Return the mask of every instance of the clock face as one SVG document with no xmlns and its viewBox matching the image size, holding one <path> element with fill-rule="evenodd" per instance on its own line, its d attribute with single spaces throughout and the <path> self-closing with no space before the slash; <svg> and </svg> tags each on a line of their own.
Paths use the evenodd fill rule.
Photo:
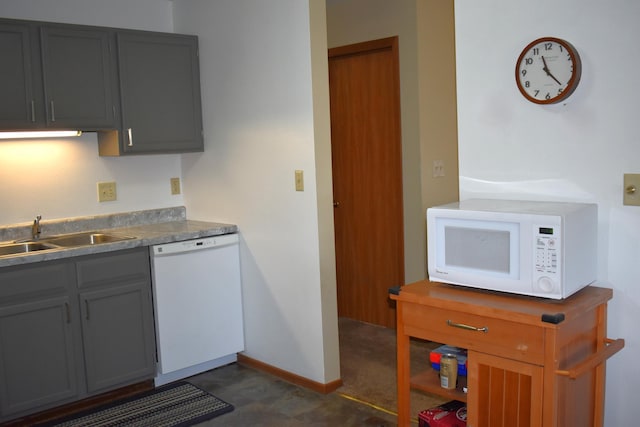
<svg viewBox="0 0 640 427">
<path fill-rule="evenodd" d="M 518 59 L 516 66 L 516 81 L 519 89 L 523 96 L 530 101 L 539 104 L 550 104 L 559 102 L 567 98 L 576 89 L 581 73 L 581 65 L 579 55 L 570 43 L 560 39 L 549 37 L 545 37 L 536 40 L 525 47 Z"/>
</svg>

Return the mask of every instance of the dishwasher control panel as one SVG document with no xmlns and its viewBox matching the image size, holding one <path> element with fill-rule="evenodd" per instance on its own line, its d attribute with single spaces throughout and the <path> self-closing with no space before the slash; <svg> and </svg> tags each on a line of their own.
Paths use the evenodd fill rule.
<svg viewBox="0 0 640 427">
<path fill-rule="evenodd" d="M 180 253 L 217 247 L 238 243 L 239 239 L 237 234 L 226 234 L 224 235 L 212 236 L 189 240 L 175 242 L 157 245 L 152 246 L 152 252 L 154 256 L 159 256 L 176 253 Z"/>
</svg>

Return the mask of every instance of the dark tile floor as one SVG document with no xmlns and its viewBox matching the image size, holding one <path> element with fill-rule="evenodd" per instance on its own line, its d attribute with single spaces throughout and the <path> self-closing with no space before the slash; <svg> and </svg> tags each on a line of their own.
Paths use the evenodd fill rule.
<svg viewBox="0 0 640 427">
<path fill-rule="evenodd" d="M 291 427 L 296 426 L 359 427 L 389 427 L 396 426 L 396 416 L 383 411 L 344 397 L 338 393 L 322 394 L 289 383 L 269 374 L 237 364 L 232 364 L 186 379 L 191 383 L 204 389 L 235 407 L 234 411 L 197 425 L 201 427 L 264 426 Z"/>
</svg>

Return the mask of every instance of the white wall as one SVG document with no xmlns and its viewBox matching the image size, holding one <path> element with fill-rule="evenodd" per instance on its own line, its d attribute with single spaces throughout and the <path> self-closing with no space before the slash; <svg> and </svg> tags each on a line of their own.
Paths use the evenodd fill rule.
<svg viewBox="0 0 640 427">
<path fill-rule="evenodd" d="M 180 155 L 135 156 L 124 158 L 110 158 L 98 157 L 96 133 L 85 133 L 82 137 L 59 141 L 0 141 L 0 224 L 5 225 L 30 221 L 38 214 L 44 216 L 42 220 L 184 205 L 183 195 L 172 196 L 170 192 L 170 177 L 181 177 Z M 58 0 L 0 0 L 0 17 L 71 23 L 169 32 L 173 30 L 171 1 L 167 0 Z M 97 203 L 97 181 L 116 181 L 118 198 L 115 202 Z"/>
<path fill-rule="evenodd" d="M 199 34 L 201 50 L 201 74 L 206 146 L 202 154 L 178 155 L 135 156 L 123 158 L 99 158 L 95 134 L 89 132 L 78 139 L 59 141 L 0 142 L 0 225 L 27 222 L 40 213 L 47 219 L 185 205 L 189 218 L 239 223 L 242 237 L 242 256 L 248 356 L 325 384 L 339 378 L 339 366 L 333 241 L 328 121 L 328 101 L 324 1 L 313 0 L 312 5 L 294 0 L 270 2 L 243 1 L 135 0 L 0 0 L 0 17 L 37 20 L 172 32 L 175 8 L 176 32 Z M 97 203 L 96 182 L 117 180 L 118 202 Z M 294 192 L 294 169 L 305 170 L 305 192 Z M 183 195 L 170 196 L 169 178 L 183 177 Z M 317 79 L 312 89 L 311 71 Z"/>
<path fill-rule="evenodd" d="M 152 31 L 173 32 L 171 0 L 54 0 L 0 0 L 0 17 L 89 25 L 118 27 Z"/>
<path fill-rule="evenodd" d="M 205 134 L 205 152 L 201 155 L 184 155 L 182 164 L 187 209 L 192 218 L 207 217 L 214 213 L 221 219 L 238 224 L 240 230 L 244 312 L 247 356 L 323 384 L 339 379 L 339 361 L 337 337 L 337 312 L 335 304 L 335 271 L 320 264 L 320 258 L 333 263 L 333 252 L 320 253 L 321 236 L 333 236 L 333 229 L 325 229 L 326 216 L 320 224 L 318 214 L 331 209 L 331 196 L 317 194 L 316 187 L 330 188 L 330 170 L 317 170 L 316 161 L 320 167 L 326 163 L 327 132 L 318 132 L 321 142 L 315 139 L 312 75 L 312 56 L 317 59 L 318 52 L 325 58 L 324 67 L 314 67 L 314 78 L 323 81 L 327 98 L 326 40 L 314 39 L 315 52 L 311 51 L 311 17 L 322 38 L 325 33 L 317 27 L 318 11 L 324 12 L 324 1 L 312 0 L 316 16 L 310 17 L 310 3 L 297 0 L 274 0 L 267 2 L 251 0 L 175 0 L 174 5 L 175 31 L 196 33 L 199 37 Z M 304 170 L 305 191 L 296 193 L 294 185 L 295 169 Z M 325 112 L 315 111 L 325 122 L 328 130 L 328 109 L 325 101 Z"/>
<path fill-rule="evenodd" d="M 638 326 L 640 320 L 640 207 L 622 206 L 623 173 L 640 173 L 640 145 L 637 135 L 639 86 L 635 71 L 640 65 L 639 28 L 640 3 L 629 0 L 613 0 L 609 2 L 574 0 L 540 0 L 534 4 L 510 0 L 455 0 L 458 95 L 460 191 L 461 200 L 473 197 L 539 199 L 596 202 L 599 206 L 599 285 L 614 288 L 614 297 L 609 306 L 609 337 L 626 339 L 626 347 L 607 364 L 606 426 L 635 426 L 640 415 L 640 407 L 636 400 L 636 388 L 640 381 L 640 371 L 636 366 L 640 357 Z M 575 93 L 563 105 L 541 106 L 526 101 L 517 90 L 514 77 L 515 63 L 520 52 L 530 41 L 543 36 L 555 36 L 569 40 L 578 49 L 583 65 L 582 79 Z"/>
</svg>

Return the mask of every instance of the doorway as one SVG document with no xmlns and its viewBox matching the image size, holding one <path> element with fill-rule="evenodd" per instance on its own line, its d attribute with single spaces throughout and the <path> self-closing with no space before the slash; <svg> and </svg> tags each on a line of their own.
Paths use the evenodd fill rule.
<svg viewBox="0 0 640 427">
<path fill-rule="evenodd" d="M 387 327 L 395 328 L 395 310 L 388 298 L 388 288 L 404 284 L 403 198 L 398 37 L 392 37 L 329 49 L 329 75 L 333 181 L 337 292 L 339 316 Z"/>
</svg>

